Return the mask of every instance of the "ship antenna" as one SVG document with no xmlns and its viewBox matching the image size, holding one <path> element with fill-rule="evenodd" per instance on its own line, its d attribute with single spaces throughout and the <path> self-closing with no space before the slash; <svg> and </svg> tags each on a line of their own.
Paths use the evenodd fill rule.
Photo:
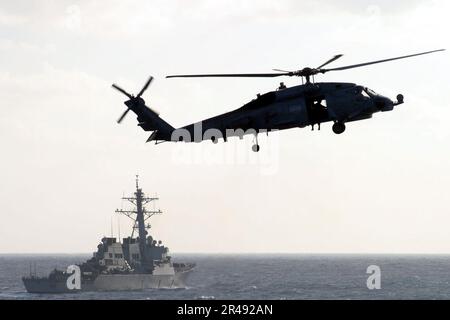
<svg viewBox="0 0 450 320">
<path fill-rule="evenodd" d="M 121 242 L 121 238 L 120 227 L 120 216 L 118 216 L 118 235 L 119 243 Z"/>
<path fill-rule="evenodd" d="M 123 214 L 132 220 L 133 220 L 133 227 L 131 237 L 132 239 L 134 234 L 135 230 L 138 230 L 139 238 L 139 245 L 141 261 L 142 265 L 147 265 L 151 260 L 146 251 L 146 244 L 148 232 L 149 224 L 146 224 L 146 220 L 150 219 L 152 216 L 163 213 L 159 210 L 155 210 L 147 211 L 145 205 L 153 201 L 158 200 L 158 197 L 146 197 L 142 190 L 139 187 L 139 175 L 136 175 L 136 191 L 133 197 L 123 197 L 122 199 L 130 202 L 134 207 L 134 208 L 130 210 L 116 209 L 116 213 Z"/>
</svg>

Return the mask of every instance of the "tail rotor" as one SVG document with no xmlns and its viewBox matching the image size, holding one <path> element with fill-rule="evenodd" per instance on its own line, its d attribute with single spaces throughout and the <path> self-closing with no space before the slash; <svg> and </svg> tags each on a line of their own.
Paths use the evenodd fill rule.
<svg viewBox="0 0 450 320">
<path fill-rule="evenodd" d="M 153 78 L 151 75 L 141 90 L 136 97 L 134 95 L 130 94 L 126 91 L 117 85 L 116 84 L 112 84 L 112 88 L 113 88 L 120 92 L 129 98 L 130 99 L 124 103 L 128 107 L 116 122 L 120 124 L 132 108 L 142 103 L 145 106 L 145 102 L 141 97 L 145 92 L 148 88 L 153 80 Z M 159 113 L 155 112 L 157 111 L 150 109 L 157 114 Z"/>
</svg>

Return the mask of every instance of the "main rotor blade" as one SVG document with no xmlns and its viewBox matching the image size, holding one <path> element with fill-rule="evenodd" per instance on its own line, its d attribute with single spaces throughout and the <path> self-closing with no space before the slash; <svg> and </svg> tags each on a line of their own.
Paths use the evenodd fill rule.
<svg viewBox="0 0 450 320">
<path fill-rule="evenodd" d="M 286 72 L 282 73 L 258 73 L 250 74 L 252 73 L 246 74 L 207 74 L 187 75 L 174 75 L 166 76 L 166 78 L 184 78 L 205 77 L 249 77 L 253 78 L 262 77 L 272 77 L 285 76 L 289 76 L 293 75 L 289 72 Z"/>
<path fill-rule="evenodd" d="M 321 69 L 321 68 L 342 57 L 343 55 L 344 54 L 339 54 L 337 55 L 336 55 L 332 58 L 320 66 L 315 69 Z"/>
<path fill-rule="evenodd" d="M 130 110 L 129 108 L 125 110 L 125 111 L 117 121 L 117 123 L 118 123 L 120 124 Z"/>
<path fill-rule="evenodd" d="M 283 70 L 279 69 L 272 69 L 273 71 L 280 72 L 288 73 L 292 71 Z"/>
<path fill-rule="evenodd" d="M 328 69 L 323 69 L 319 71 L 323 73 L 330 71 L 335 71 L 344 70 L 375 64 L 391 61 L 396 60 L 412 57 L 422 55 L 428 54 L 441 51 L 445 51 L 445 49 L 438 49 L 440 50 L 436 50 L 425 52 L 414 54 L 398 57 L 386 59 L 375 61 L 364 63 L 346 66 L 336 68 Z"/>
<path fill-rule="evenodd" d="M 141 97 L 142 94 L 146 91 L 153 79 L 153 78 L 151 75 L 148 80 L 137 96 L 137 97 Z"/>
<path fill-rule="evenodd" d="M 115 84 L 114 84 L 111 86 L 125 95 L 129 98 L 132 99 L 132 96 L 123 89 L 118 86 Z"/>
</svg>

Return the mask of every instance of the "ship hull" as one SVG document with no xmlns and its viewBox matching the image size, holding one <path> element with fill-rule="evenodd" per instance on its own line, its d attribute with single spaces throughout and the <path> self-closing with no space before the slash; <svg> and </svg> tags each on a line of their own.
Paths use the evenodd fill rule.
<svg viewBox="0 0 450 320">
<path fill-rule="evenodd" d="M 167 289 L 186 288 L 185 281 L 190 271 L 176 273 L 175 275 L 130 274 L 125 274 L 121 275 L 117 274 L 101 274 L 92 281 L 81 281 L 81 289 L 70 290 L 66 283 L 68 279 L 61 279 L 57 281 L 46 278 L 24 278 L 23 283 L 28 293 L 71 293 L 95 291 L 129 291 L 151 289 Z"/>
</svg>

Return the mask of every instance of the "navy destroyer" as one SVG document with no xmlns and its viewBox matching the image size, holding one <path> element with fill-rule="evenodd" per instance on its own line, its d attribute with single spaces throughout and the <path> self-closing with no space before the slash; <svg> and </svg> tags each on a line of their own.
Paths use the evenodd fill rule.
<svg viewBox="0 0 450 320">
<path fill-rule="evenodd" d="M 162 241 L 157 241 L 147 232 L 151 225 L 147 222 L 153 215 L 162 214 L 161 210 L 147 210 L 145 205 L 159 199 L 155 197 L 146 197 L 139 185 L 138 177 L 136 177 L 136 191 L 133 197 L 122 197 L 134 206 L 131 210 L 116 210 L 116 213 L 126 216 L 133 220 L 133 225 L 131 236 L 118 241 L 113 237 L 104 237 L 91 258 L 83 263 L 69 266 L 66 270 L 55 269 L 46 277 L 39 277 L 34 274 L 22 278 L 26 290 L 31 293 L 65 293 L 85 291 L 109 291 L 138 290 L 156 288 L 185 288 L 186 277 L 195 267 L 195 263 L 174 263 L 171 259 L 168 248 L 162 245 Z M 138 235 L 134 237 L 136 230 Z"/>
</svg>

